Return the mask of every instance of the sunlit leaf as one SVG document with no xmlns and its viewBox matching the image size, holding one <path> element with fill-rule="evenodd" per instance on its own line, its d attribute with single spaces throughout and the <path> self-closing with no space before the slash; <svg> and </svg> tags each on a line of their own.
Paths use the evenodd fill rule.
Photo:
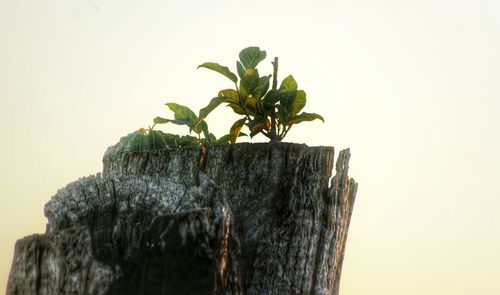
<svg viewBox="0 0 500 295">
<path fill-rule="evenodd" d="M 246 100 L 246 107 L 250 115 L 254 116 L 258 116 L 259 109 L 258 108 L 258 101 L 253 96 L 249 96 Z"/>
<path fill-rule="evenodd" d="M 290 125 L 296 124 L 307 121 L 312 121 L 318 119 L 324 122 L 324 118 L 321 115 L 313 113 L 306 113 L 304 112 L 295 116 L 294 116 L 287 121 L 287 126 L 292 126 Z"/>
<path fill-rule="evenodd" d="M 226 89 L 219 91 L 218 96 L 226 98 L 228 101 L 229 102 L 231 101 L 237 103 L 239 102 L 238 95 L 237 91 L 234 89 Z"/>
<path fill-rule="evenodd" d="M 240 96 L 248 96 L 253 94 L 256 89 L 259 85 L 259 75 L 257 70 L 252 68 L 246 70 L 240 82 Z"/>
<path fill-rule="evenodd" d="M 240 52 L 239 56 L 241 63 L 245 69 L 254 68 L 258 65 L 258 63 L 266 58 L 266 52 L 259 49 L 261 48 L 258 47 L 247 47 Z"/>
<path fill-rule="evenodd" d="M 225 102 L 227 99 L 224 97 L 213 97 L 207 106 L 201 109 L 200 109 L 198 118 L 199 119 L 197 120 L 206 118 L 211 111 L 212 111 L 223 102 Z"/>
<path fill-rule="evenodd" d="M 190 128 L 189 129 L 190 132 L 193 131 L 197 134 L 199 135 L 203 132 L 205 138 L 207 138 L 209 135 L 207 122 L 203 120 L 198 120 L 189 125 Z"/>
<path fill-rule="evenodd" d="M 195 113 L 189 108 L 185 106 L 179 104 L 173 103 L 168 103 L 166 104 L 169 108 L 174 114 L 175 119 L 179 119 L 181 120 L 185 119 L 189 119 L 193 122 L 196 121 L 197 117 Z"/>
<path fill-rule="evenodd" d="M 232 126 L 230 130 L 229 136 L 230 140 L 231 143 L 234 144 L 240 133 L 241 129 L 245 123 L 246 122 L 246 118 L 242 118 L 244 119 L 237 120 Z"/>
<path fill-rule="evenodd" d="M 290 75 L 283 80 L 280 86 L 280 89 L 293 90 L 297 90 L 298 85 L 297 84 L 297 83 L 293 77 L 294 76 Z"/>
<path fill-rule="evenodd" d="M 302 110 L 306 103 L 306 95 L 305 91 L 302 90 L 298 90 L 292 108 L 292 115 L 296 115 L 297 114 Z"/>
<path fill-rule="evenodd" d="M 237 79 L 236 75 L 229 70 L 228 67 L 222 66 L 216 63 L 210 62 L 206 62 L 198 66 L 199 69 L 201 67 L 206 68 L 215 71 L 225 76 L 235 83 L 236 83 L 238 79 Z"/>
</svg>

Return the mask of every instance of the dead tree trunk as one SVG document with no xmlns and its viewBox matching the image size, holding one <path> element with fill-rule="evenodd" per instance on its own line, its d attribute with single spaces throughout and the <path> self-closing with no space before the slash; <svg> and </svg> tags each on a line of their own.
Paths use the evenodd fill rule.
<svg viewBox="0 0 500 295">
<path fill-rule="evenodd" d="M 211 146 L 207 148 L 203 172 L 197 165 L 198 149 L 189 148 L 144 152 L 125 152 L 118 146 L 111 147 L 105 155 L 103 175 L 92 176 L 81 179 L 60 190 L 46 206 L 45 213 L 49 220 L 46 234 L 27 237 L 18 241 L 7 288 L 7 294 L 300 294 L 338 294 L 338 290 L 347 232 L 357 188 L 356 182 L 348 177 L 349 150 L 340 151 L 336 164 L 336 175 L 331 179 L 334 162 L 334 148 L 281 143 L 277 144 L 246 144 Z"/>
</svg>

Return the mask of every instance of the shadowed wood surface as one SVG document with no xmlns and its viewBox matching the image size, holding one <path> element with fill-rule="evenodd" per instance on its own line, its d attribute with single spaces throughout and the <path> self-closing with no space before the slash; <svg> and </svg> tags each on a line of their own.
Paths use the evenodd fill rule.
<svg viewBox="0 0 500 295">
<path fill-rule="evenodd" d="M 297 144 L 244 144 L 208 146 L 202 171 L 198 165 L 198 148 L 188 148 L 141 152 L 126 152 L 118 145 L 109 148 L 104 157 L 103 175 L 85 177 L 60 190 L 46 206 L 45 213 L 49 220 L 46 234 L 28 237 L 18 241 L 7 290 L 7 294 L 53 294 L 54 289 L 64 294 L 337 294 L 349 223 L 357 188 L 356 182 L 348 177 L 349 150 L 340 151 L 335 167 L 336 173 L 333 179 L 334 153 L 333 147 L 309 147 Z M 58 241 L 69 240 L 88 241 L 71 245 Z M 76 264 L 70 271 L 62 265 Z M 70 254 L 77 248 L 81 255 Z"/>
</svg>

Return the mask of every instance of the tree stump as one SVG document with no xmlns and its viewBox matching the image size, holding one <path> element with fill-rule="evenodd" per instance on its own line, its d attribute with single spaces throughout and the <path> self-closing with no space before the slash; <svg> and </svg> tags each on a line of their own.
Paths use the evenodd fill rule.
<svg viewBox="0 0 500 295">
<path fill-rule="evenodd" d="M 6 294 L 303 294 L 338 294 L 343 257 L 349 223 L 357 188 L 356 182 L 348 177 L 349 150 L 341 151 L 336 162 L 336 175 L 332 178 L 335 150 L 331 147 L 309 147 L 297 144 L 243 144 L 210 146 L 206 149 L 204 166 L 199 168 L 197 148 L 184 148 L 156 151 L 128 152 L 118 145 L 109 148 L 104 157 L 103 174 L 80 179 L 59 190 L 46 206 L 45 213 L 49 220 L 45 234 L 30 236 L 17 241 Z"/>
</svg>

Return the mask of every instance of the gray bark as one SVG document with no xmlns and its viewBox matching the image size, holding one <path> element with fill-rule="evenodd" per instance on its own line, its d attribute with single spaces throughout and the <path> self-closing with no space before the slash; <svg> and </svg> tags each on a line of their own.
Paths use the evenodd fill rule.
<svg viewBox="0 0 500 295">
<path fill-rule="evenodd" d="M 334 150 L 330 147 L 308 147 L 304 145 L 279 143 L 275 144 L 246 144 L 209 146 L 202 169 L 198 166 L 199 150 L 194 148 L 187 148 L 145 152 L 125 152 L 119 145 L 109 148 L 104 157 L 103 175 L 91 176 L 79 180 L 58 191 L 44 209 L 48 220 L 46 234 L 27 237 L 17 242 L 7 290 L 9 294 L 338 294 L 338 290 L 347 233 L 357 187 L 356 182 L 348 177 L 349 150 L 340 151 L 336 166 L 336 175 L 332 178 Z"/>
</svg>

